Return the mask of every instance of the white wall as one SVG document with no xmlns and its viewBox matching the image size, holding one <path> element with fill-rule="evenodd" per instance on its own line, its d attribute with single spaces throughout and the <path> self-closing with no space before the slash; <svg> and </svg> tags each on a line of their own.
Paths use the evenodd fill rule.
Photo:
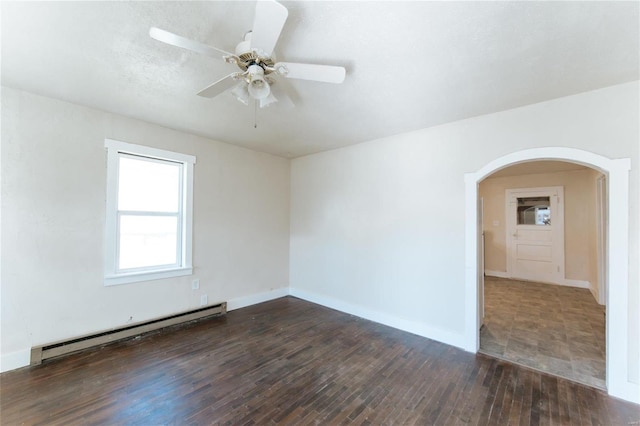
<svg viewBox="0 0 640 426">
<path fill-rule="evenodd" d="M 464 173 L 477 171 L 493 160 L 510 153 L 529 148 L 556 146 L 577 148 L 612 158 L 631 158 L 630 190 L 629 327 L 627 339 L 628 378 L 631 383 L 639 383 L 640 292 L 638 260 L 639 129 L 639 84 L 635 82 L 413 132 L 292 160 L 291 169 L 291 246 L 290 277 L 292 294 L 456 345 L 462 346 L 465 320 L 464 270 L 465 266 L 465 200 Z"/>
<path fill-rule="evenodd" d="M 289 161 L 120 116 L 7 88 L 2 88 L 2 284 L 1 366 L 4 371 L 29 363 L 29 350 L 32 346 L 123 325 L 130 320 L 137 322 L 198 307 L 201 294 L 207 294 L 210 303 L 228 301 L 231 309 L 288 293 L 289 203 Z M 107 287 L 103 286 L 103 259 L 106 170 L 105 137 L 194 155 L 198 158 L 194 171 L 194 209 L 193 276 Z M 200 291 L 191 291 L 191 279 L 200 278 Z"/>
</svg>

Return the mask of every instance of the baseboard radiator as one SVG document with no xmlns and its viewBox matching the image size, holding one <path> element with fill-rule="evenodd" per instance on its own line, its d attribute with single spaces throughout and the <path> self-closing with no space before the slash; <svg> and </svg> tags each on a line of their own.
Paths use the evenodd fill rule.
<svg viewBox="0 0 640 426">
<path fill-rule="evenodd" d="M 212 316 L 217 316 L 226 314 L 227 308 L 227 302 L 181 313 L 125 326 L 106 331 L 78 337 L 62 341 L 55 342 L 40 346 L 33 347 L 31 350 L 31 358 L 30 365 L 36 365 L 41 364 L 43 360 L 67 354 L 89 348 L 141 335 L 148 332 L 179 324 L 201 319 Z"/>
</svg>

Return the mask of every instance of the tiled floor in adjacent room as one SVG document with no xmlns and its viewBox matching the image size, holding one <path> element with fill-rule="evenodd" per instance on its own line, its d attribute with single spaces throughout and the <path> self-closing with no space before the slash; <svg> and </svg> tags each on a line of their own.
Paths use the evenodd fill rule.
<svg viewBox="0 0 640 426">
<path fill-rule="evenodd" d="M 596 387 L 605 389 L 605 307 L 597 303 L 589 290 L 563 286 L 488 277 L 485 277 L 485 314 L 484 325 L 481 330 L 481 352 Z"/>
</svg>

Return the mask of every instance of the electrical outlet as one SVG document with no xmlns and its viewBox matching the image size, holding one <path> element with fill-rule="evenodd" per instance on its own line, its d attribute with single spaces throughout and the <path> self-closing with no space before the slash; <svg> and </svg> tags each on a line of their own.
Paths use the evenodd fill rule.
<svg viewBox="0 0 640 426">
<path fill-rule="evenodd" d="M 207 305 L 208 301 L 208 299 L 207 295 L 201 295 L 200 300 L 200 305 L 202 306 Z"/>
<path fill-rule="evenodd" d="M 194 279 L 192 282 L 192 289 L 195 290 L 199 289 L 200 288 L 200 284 L 199 279 Z"/>
</svg>

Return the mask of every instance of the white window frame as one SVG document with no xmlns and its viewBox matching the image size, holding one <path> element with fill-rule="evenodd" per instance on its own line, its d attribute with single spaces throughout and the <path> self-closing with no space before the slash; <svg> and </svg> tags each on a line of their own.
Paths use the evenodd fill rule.
<svg viewBox="0 0 640 426">
<path fill-rule="evenodd" d="M 105 138 L 105 147 L 107 151 L 107 178 L 105 240 L 105 266 L 104 285 L 108 286 L 188 275 L 192 275 L 192 229 L 193 207 L 193 168 L 197 158 L 193 156 Z M 181 183 L 180 187 L 182 206 L 177 216 L 179 224 L 178 235 L 178 260 L 177 264 L 132 269 L 117 271 L 117 263 L 119 247 L 118 234 L 119 213 L 118 208 L 119 162 L 120 154 L 137 156 L 149 161 L 168 161 L 181 164 L 182 168 Z"/>
</svg>

